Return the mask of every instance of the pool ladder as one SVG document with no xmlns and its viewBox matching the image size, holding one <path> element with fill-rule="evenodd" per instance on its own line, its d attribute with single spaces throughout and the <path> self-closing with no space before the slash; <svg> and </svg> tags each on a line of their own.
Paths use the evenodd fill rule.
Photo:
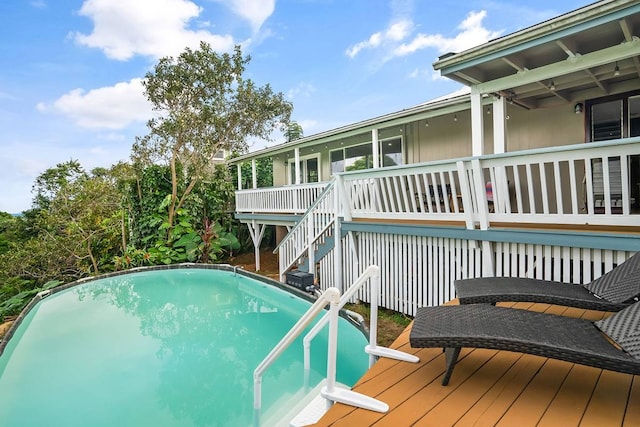
<svg viewBox="0 0 640 427">
<path fill-rule="evenodd" d="M 328 322 L 329 328 L 326 384 L 321 391 L 321 396 L 327 400 L 327 409 L 336 402 L 380 412 L 387 412 L 389 407 L 386 403 L 365 395 L 344 388 L 336 387 L 336 362 L 338 325 L 339 311 L 367 282 L 371 282 L 371 301 L 370 334 L 369 344 L 364 349 L 370 355 L 369 368 L 375 363 L 376 357 L 385 357 L 415 363 L 419 362 L 419 358 L 414 355 L 388 348 L 377 346 L 377 323 L 379 280 L 380 273 L 378 266 L 372 265 L 366 269 L 341 297 L 339 289 L 333 287 L 329 288 L 322 293 L 316 301 L 254 370 L 254 423 L 256 427 L 260 425 L 261 407 L 261 390 L 262 376 L 266 370 L 294 341 L 324 308 L 329 303 L 329 312 L 325 314 L 307 334 L 303 339 L 305 378 L 308 378 L 310 367 L 310 345 L 312 340 Z"/>
</svg>

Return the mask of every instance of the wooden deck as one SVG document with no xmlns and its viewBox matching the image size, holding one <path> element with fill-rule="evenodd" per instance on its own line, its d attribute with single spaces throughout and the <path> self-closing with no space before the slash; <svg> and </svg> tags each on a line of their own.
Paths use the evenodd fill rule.
<svg viewBox="0 0 640 427">
<path fill-rule="evenodd" d="M 391 408 L 385 415 L 336 403 L 314 426 L 391 426 L 395 427 L 414 426 L 595 426 L 640 426 L 640 376 L 633 376 L 520 353 L 480 349 L 463 349 L 449 385 L 441 386 L 441 380 L 445 367 L 444 356 L 441 349 L 412 349 L 409 344 L 410 325 L 391 347 L 418 355 L 421 361 L 416 364 L 381 358 L 352 389 L 386 402 Z M 520 303 L 503 305 L 595 320 L 602 318 L 604 313 L 549 305 Z"/>
</svg>

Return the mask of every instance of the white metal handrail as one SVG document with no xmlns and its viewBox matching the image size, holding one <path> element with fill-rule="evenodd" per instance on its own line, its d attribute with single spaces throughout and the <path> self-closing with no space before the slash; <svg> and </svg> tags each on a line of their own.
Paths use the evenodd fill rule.
<svg viewBox="0 0 640 427">
<path fill-rule="evenodd" d="M 370 265 L 354 282 L 341 297 L 338 308 L 341 309 L 367 282 L 371 283 L 370 324 L 370 331 L 369 344 L 365 347 L 365 351 L 370 355 L 369 366 L 371 367 L 375 362 L 375 357 L 380 356 L 413 363 L 420 362 L 417 356 L 393 349 L 382 347 L 377 345 L 377 333 L 378 301 L 380 268 L 375 265 Z M 310 369 L 310 346 L 313 339 L 329 321 L 329 312 L 323 316 L 323 317 L 305 336 L 303 340 L 304 356 L 304 366 L 306 372 Z"/>
<path fill-rule="evenodd" d="M 331 226 L 337 215 L 333 200 L 334 199 L 332 191 L 335 191 L 335 181 L 332 180 L 309 208 L 306 213 L 280 243 L 273 252 L 279 252 L 279 268 L 281 276 L 293 266 L 305 253 L 310 254 L 314 251 L 313 246 L 325 233 Z M 281 277 L 281 281 L 284 281 L 284 277 Z"/>
<path fill-rule="evenodd" d="M 324 308 L 328 304 L 330 304 L 329 317 L 329 329 L 326 385 L 322 389 L 321 395 L 330 401 L 343 403 L 380 412 L 388 411 L 388 405 L 378 400 L 353 391 L 336 387 L 336 371 L 337 341 L 340 294 L 338 289 L 333 287 L 324 291 L 316 301 L 254 370 L 254 425 L 259 427 L 262 403 L 261 392 L 262 376 L 266 370 L 294 341 L 302 332 Z"/>
</svg>

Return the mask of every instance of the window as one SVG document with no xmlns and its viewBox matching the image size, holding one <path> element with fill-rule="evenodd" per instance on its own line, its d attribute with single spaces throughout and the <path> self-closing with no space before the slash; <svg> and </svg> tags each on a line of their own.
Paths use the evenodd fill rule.
<svg viewBox="0 0 640 427">
<path fill-rule="evenodd" d="M 344 171 L 344 149 L 333 151 L 330 153 L 331 165 L 331 173 L 332 175 L 336 173 Z"/>
<path fill-rule="evenodd" d="M 599 141 L 640 136 L 640 94 L 636 92 L 586 101 L 587 109 L 588 141 Z"/>
<path fill-rule="evenodd" d="M 403 164 L 402 147 L 402 142 L 400 138 L 389 140 L 381 141 L 382 161 L 383 167 L 399 165 Z"/>
<path fill-rule="evenodd" d="M 373 167 L 373 161 L 372 144 L 364 144 L 345 149 L 345 171 L 350 171 L 367 169 Z"/>
<path fill-rule="evenodd" d="M 640 136 L 640 95 L 638 96 L 629 97 L 628 102 L 628 108 L 629 130 L 629 137 Z"/>
<path fill-rule="evenodd" d="M 300 180 L 301 183 L 308 183 L 319 182 L 320 178 L 319 169 L 319 158 L 317 155 L 313 157 L 304 158 L 300 159 L 300 166 L 299 170 L 301 179 Z M 289 183 L 294 185 L 296 181 L 295 176 L 295 162 L 292 158 L 287 166 L 289 169 Z"/>
<path fill-rule="evenodd" d="M 332 174 L 341 172 L 368 169 L 374 167 L 372 145 L 371 143 L 367 143 L 333 151 L 330 153 L 331 169 Z M 379 150 L 381 161 L 383 167 L 393 166 L 403 164 L 402 138 L 393 138 L 379 141 Z"/>
<path fill-rule="evenodd" d="M 591 110 L 591 141 L 599 141 L 622 138 L 623 131 L 623 104 L 622 100 L 615 100 L 613 101 L 605 102 L 592 105 Z"/>
<path fill-rule="evenodd" d="M 590 141 L 600 141 L 640 136 L 640 95 L 636 94 L 626 94 L 588 101 L 588 110 L 587 122 L 589 126 L 588 137 Z M 616 202 L 616 208 L 611 208 L 616 212 L 620 210 L 617 204 L 621 198 L 623 185 L 628 186 L 630 195 L 630 204 L 636 208 L 640 207 L 640 160 L 640 156 L 631 156 L 628 163 L 629 177 L 629 183 L 622 183 L 621 166 L 621 157 L 608 157 L 609 179 L 609 188 L 612 200 L 612 206 Z M 597 212 L 604 205 L 603 170 L 602 160 L 592 160 L 594 200 Z"/>
</svg>

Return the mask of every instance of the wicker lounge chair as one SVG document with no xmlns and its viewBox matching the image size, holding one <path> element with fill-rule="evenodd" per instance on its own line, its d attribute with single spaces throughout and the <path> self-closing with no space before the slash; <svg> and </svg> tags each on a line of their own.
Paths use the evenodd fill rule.
<svg viewBox="0 0 640 427">
<path fill-rule="evenodd" d="M 538 302 L 605 311 L 618 311 L 635 302 L 640 294 L 640 251 L 602 276 L 585 285 L 577 285 L 558 282 L 527 278 L 501 277 L 489 277 L 458 280 L 454 282 L 457 296 L 461 304 L 482 303 L 494 303 L 503 301 L 516 302 Z"/>
<path fill-rule="evenodd" d="M 587 320 L 517 309 L 482 304 L 430 307 L 418 308 L 410 334 L 411 347 L 422 348 L 441 347 L 445 349 L 446 369 L 442 383 L 447 386 L 462 347 L 496 349 L 531 354 L 629 374 L 640 374 L 640 303 L 636 303 L 604 320 L 593 322 Z"/>
</svg>

